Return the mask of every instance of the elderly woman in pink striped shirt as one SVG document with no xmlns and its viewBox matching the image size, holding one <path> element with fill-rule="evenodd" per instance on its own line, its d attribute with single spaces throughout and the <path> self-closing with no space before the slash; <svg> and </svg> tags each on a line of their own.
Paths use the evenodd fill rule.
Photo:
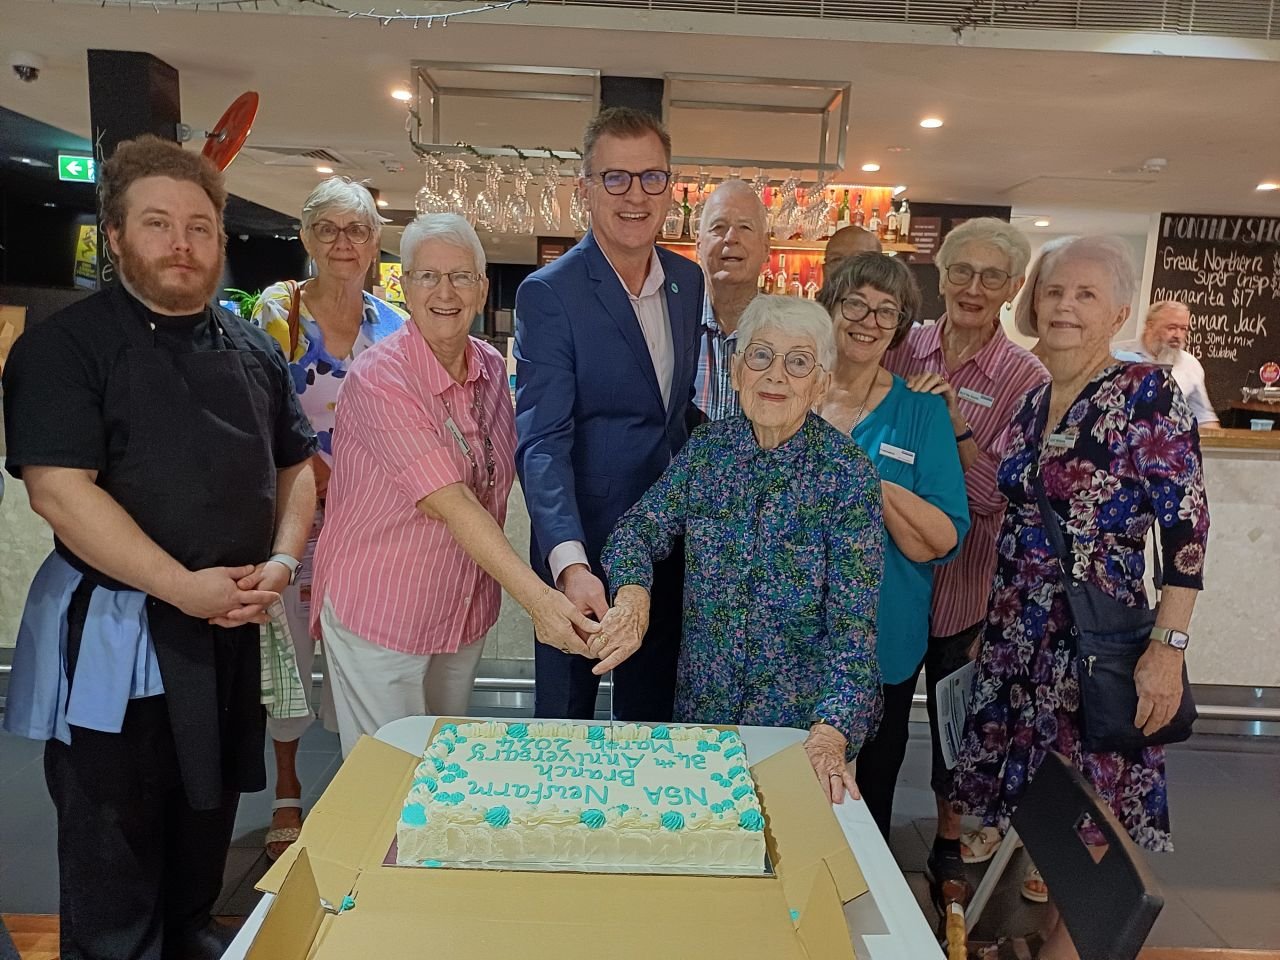
<svg viewBox="0 0 1280 960">
<path fill-rule="evenodd" d="M 531 614 L 539 641 L 589 657 L 581 636 L 599 631 L 564 595 L 545 586 L 512 549 L 502 530 L 514 474 L 515 427 L 504 360 L 493 347 L 469 335 L 470 325 L 488 297 L 484 250 L 469 223 L 453 214 L 421 216 L 406 228 L 401 243 L 404 288 L 412 321 L 363 352 L 351 366 L 339 396 L 326 520 L 316 551 L 311 630 L 323 637 L 344 757 L 360 737 L 397 718 L 421 714 L 466 714 L 485 635 L 497 619 L 502 586 Z"/>
</svg>

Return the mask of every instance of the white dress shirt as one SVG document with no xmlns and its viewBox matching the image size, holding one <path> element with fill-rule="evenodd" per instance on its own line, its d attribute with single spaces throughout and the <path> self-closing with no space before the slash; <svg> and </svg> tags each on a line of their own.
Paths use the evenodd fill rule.
<svg viewBox="0 0 1280 960">
<path fill-rule="evenodd" d="M 1171 366 L 1172 376 L 1187 400 L 1199 426 L 1216 426 L 1220 421 L 1208 396 L 1203 366 L 1195 356 L 1184 350 L 1178 350 Z M 1118 359 L 1148 362 L 1158 362 L 1140 339 L 1112 344 L 1112 352 Z"/>
<path fill-rule="evenodd" d="M 672 380 L 674 372 L 674 348 L 664 291 L 665 273 L 655 247 L 651 253 L 648 271 L 639 294 L 633 294 L 614 267 L 619 282 L 630 300 L 649 352 L 665 409 L 669 407 Z M 558 582 L 560 574 L 566 567 L 578 563 L 589 566 L 584 544 L 579 541 L 566 541 L 553 548 L 548 555 L 548 566 L 554 582 Z"/>
</svg>

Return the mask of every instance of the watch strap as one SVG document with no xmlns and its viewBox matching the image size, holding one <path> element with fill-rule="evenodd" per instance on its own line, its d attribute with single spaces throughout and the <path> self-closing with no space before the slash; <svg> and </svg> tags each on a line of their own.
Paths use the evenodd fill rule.
<svg viewBox="0 0 1280 960">
<path fill-rule="evenodd" d="M 1150 634 L 1152 639 L 1167 646 L 1180 650 L 1185 650 L 1189 643 L 1189 635 L 1185 632 L 1163 627 L 1153 627 Z"/>
<path fill-rule="evenodd" d="M 302 562 L 287 554 L 282 553 L 278 553 L 271 556 L 267 562 L 277 562 L 284 566 L 288 569 L 290 574 L 289 583 L 293 584 L 296 580 Z"/>
</svg>

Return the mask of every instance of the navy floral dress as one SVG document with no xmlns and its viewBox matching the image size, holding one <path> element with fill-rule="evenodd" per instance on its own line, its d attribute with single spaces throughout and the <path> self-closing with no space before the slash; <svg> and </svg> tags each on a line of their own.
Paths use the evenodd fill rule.
<svg viewBox="0 0 1280 960">
<path fill-rule="evenodd" d="M 1079 686 L 1070 666 L 1073 628 L 1060 577 L 1031 483 L 1038 468 L 1051 504 L 1062 521 L 1076 579 L 1088 581 L 1129 606 L 1149 606 L 1143 583 L 1145 537 L 1157 520 L 1167 585 L 1200 589 L 1209 521 L 1197 432 L 1188 403 L 1165 370 L 1148 364 L 1114 364 L 1096 376 L 1047 436 L 1044 425 L 1050 390 L 1048 383 L 1029 393 L 1013 422 L 997 482 L 1009 502 L 997 544 L 998 561 L 973 691 L 972 709 L 955 774 L 954 798 L 962 811 L 981 816 L 984 824 L 1004 827 L 1048 750 L 1062 753 L 1078 767 L 1143 849 L 1172 850 L 1162 746 L 1125 753 L 1087 753 L 1080 748 Z"/>
<path fill-rule="evenodd" d="M 869 459 L 850 438 L 811 413 L 799 431 L 774 450 L 761 449 L 747 420 L 739 415 L 700 427 L 646 495 L 619 520 L 601 555 L 612 592 L 629 583 L 651 587 L 653 563 L 669 554 L 677 538 L 684 535 L 686 562 L 683 637 L 677 673 L 675 719 L 686 722 L 808 727 L 821 719 L 847 736 L 851 758 L 878 725 L 881 708 L 875 630 L 884 541 L 879 478 Z"/>
</svg>

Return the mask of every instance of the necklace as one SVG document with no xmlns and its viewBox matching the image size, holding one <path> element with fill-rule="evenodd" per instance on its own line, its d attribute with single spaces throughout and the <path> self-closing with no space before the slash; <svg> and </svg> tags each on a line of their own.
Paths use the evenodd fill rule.
<svg viewBox="0 0 1280 960">
<path fill-rule="evenodd" d="M 481 469 L 473 448 L 463 437 L 455 419 L 450 401 L 446 396 L 441 398 L 447 414 L 450 420 L 459 431 L 455 435 L 460 447 L 470 463 L 472 476 L 472 489 L 481 503 L 486 504 L 491 497 L 495 481 L 496 463 L 487 415 L 482 400 L 480 389 L 480 379 L 476 378 L 473 385 L 472 414 L 482 438 L 485 459 L 484 470 L 486 479 L 481 480 Z"/>
<path fill-rule="evenodd" d="M 870 395 L 873 391 L 878 381 L 879 371 L 878 368 L 873 374 L 871 381 L 856 412 L 851 424 L 850 435 L 864 416 L 866 407 L 869 401 Z"/>
</svg>

